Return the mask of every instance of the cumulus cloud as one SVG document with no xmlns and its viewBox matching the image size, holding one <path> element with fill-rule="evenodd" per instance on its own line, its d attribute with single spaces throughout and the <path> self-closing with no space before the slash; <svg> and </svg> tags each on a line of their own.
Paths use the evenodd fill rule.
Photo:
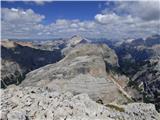
<svg viewBox="0 0 160 120">
<path fill-rule="evenodd" d="M 71 37 L 72 35 L 79 34 L 85 37 L 94 38 L 104 38 L 120 40 L 130 37 L 131 38 L 143 37 L 148 36 L 154 34 L 159 34 L 160 26 L 160 19 L 157 17 L 158 15 L 157 11 L 159 7 L 156 3 L 154 9 L 153 5 L 147 8 L 147 3 L 150 5 L 153 4 L 147 1 L 148 2 L 132 2 L 134 4 L 129 4 L 130 2 L 114 2 L 114 4 L 112 8 L 108 8 L 106 5 L 106 9 L 101 12 L 96 14 L 93 20 L 86 20 L 82 21 L 78 19 L 69 20 L 65 19 L 58 19 L 54 22 L 51 23 L 47 25 L 42 24 L 44 19 L 45 19 L 45 16 L 34 12 L 32 9 L 27 9 L 27 10 L 11 8 L 11 9 L 6 8 L 2 8 L 2 15 L 1 19 L 2 31 L 2 38 L 44 38 L 44 39 L 56 37 Z"/>
<path fill-rule="evenodd" d="M 107 8 L 103 10 L 103 13 L 107 13 L 113 11 L 114 11 L 118 14 L 129 14 L 133 16 L 134 17 L 138 17 L 144 20 L 159 20 L 160 18 L 160 0 L 144 0 L 140 1 L 141 0 L 137 1 L 120 1 L 114 2 L 114 4 L 112 8 L 105 7 Z"/>
<path fill-rule="evenodd" d="M 119 16 L 118 16 L 114 13 L 110 14 L 97 14 L 95 17 L 96 20 L 101 23 L 110 23 L 118 20 L 119 18 Z"/>
<path fill-rule="evenodd" d="M 160 9 L 159 4 L 160 6 L 160 1 L 155 1 L 157 0 L 153 1 L 129 1 L 120 1 L 112 3 L 112 7 L 107 7 L 110 6 L 110 2 L 107 2 L 106 4 L 106 8 L 100 13 L 96 15 L 95 14 L 95 19 L 99 24 L 103 25 L 104 31 L 106 31 L 106 36 L 113 38 L 119 39 L 131 37 L 135 38 L 138 37 L 143 37 L 148 36 L 154 34 L 159 34 L 160 32 Z"/>
<path fill-rule="evenodd" d="M 88 35 L 86 31 L 90 34 L 91 31 L 88 29 L 95 29 L 95 22 L 93 21 L 81 21 L 77 19 L 71 20 L 62 19 L 58 19 L 54 22 L 48 25 L 43 25 L 42 22 L 45 17 L 46 16 L 35 13 L 32 9 L 30 9 L 25 10 L 12 8 L 10 9 L 6 8 L 2 8 L 2 38 L 44 38 L 63 37 L 69 37 L 76 34 L 81 34 L 85 36 L 87 36 Z"/>
<path fill-rule="evenodd" d="M 95 20 L 100 24 L 98 26 L 103 30 L 101 30 L 103 33 L 106 32 L 105 36 L 112 39 L 116 39 L 131 38 L 143 37 L 148 36 L 154 34 L 159 34 L 160 30 L 160 24 L 159 20 L 146 21 L 140 18 L 131 16 L 131 15 L 124 16 L 120 16 L 115 13 L 108 13 L 104 14 L 98 14 L 95 16 Z"/>
<path fill-rule="evenodd" d="M 30 37 L 36 33 L 37 30 L 41 30 L 39 28 L 44 25 L 42 25 L 40 24 L 45 17 L 46 16 L 35 13 L 32 9 L 30 9 L 25 10 L 12 8 L 10 9 L 6 8 L 2 8 L 1 11 L 1 17 L 2 33 L 2 39 L 3 37 L 8 38 L 13 38 L 28 37 L 26 36 Z"/>
<path fill-rule="evenodd" d="M 46 16 L 37 14 L 31 9 L 25 10 L 27 11 L 13 8 L 10 9 L 6 8 L 2 8 L 1 11 L 1 16 L 3 21 L 8 22 L 19 23 L 21 22 L 26 23 L 30 22 L 30 23 L 34 22 L 33 23 L 41 22 L 45 17 Z"/>
</svg>

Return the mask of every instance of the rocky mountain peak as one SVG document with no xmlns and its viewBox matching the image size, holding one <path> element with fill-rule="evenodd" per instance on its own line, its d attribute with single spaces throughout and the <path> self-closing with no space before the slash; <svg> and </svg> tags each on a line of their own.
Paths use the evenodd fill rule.
<svg viewBox="0 0 160 120">
<path fill-rule="evenodd" d="M 80 43 L 85 43 L 89 42 L 89 40 L 79 35 L 75 35 L 71 37 L 68 41 L 68 45 L 66 46 L 74 46 Z"/>
<path fill-rule="evenodd" d="M 80 35 L 74 35 L 70 38 L 82 38 L 82 36 Z"/>
</svg>

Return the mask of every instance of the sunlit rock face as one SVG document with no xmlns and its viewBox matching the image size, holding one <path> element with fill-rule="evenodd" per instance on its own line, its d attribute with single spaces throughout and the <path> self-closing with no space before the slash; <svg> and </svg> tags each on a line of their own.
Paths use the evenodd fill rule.
<svg viewBox="0 0 160 120">
<path fill-rule="evenodd" d="M 89 94 L 90 97 L 96 100 L 101 99 L 105 102 L 118 102 L 123 103 L 128 101 L 128 99 L 119 91 L 119 87 L 111 80 L 110 73 L 105 71 L 107 70 L 105 69 L 110 69 L 112 67 L 117 67 L 118 65 L 118 60 L 116 55 L 115 52 L 105 45 L 85 44 L 79 44 L 70 51 L 62 60 L 57 63 L 48 65 L 35 70 L 27 74 L 25 79 L 22 83 L 21 86 L 45 86 L 53 90 L 68 91 L 69 91 L 75 94 L 80 93 L 85 93 Z"/>
<path fill-rule="evenodd" d="M 65 56 L 66 55 L 71 51 L 69 50 L 73 50 L 71 49 L 80 44 L 86 44 L 91 42 L 91 41 L 79 35 L 75 35 L 71 37 L 72 38 L 67 39 L 65 43 L 65 46 L 62 50 L 62 54 Z"/>
</svg>

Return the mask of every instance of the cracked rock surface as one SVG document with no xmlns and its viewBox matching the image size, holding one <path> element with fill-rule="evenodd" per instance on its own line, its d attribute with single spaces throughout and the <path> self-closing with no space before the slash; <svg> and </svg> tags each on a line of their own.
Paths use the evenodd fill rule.
<svg viewBox="0 0 160 120">
<path fill-rule="evenodd" d="M 102 105 L 97 103 L 89 98 L 87 94 L 82 94 L 74 95 L 68 92 L 63 92 L 51 91 L 47 89 L 38 87 L 24 87 L 12 86 L 4 90 L 1 90 L 2 99 L 1 100 L 1 116 L 2 120 L 159 120 L 160 117 L 158 112 L 155 109 L 154 105 L 150 104 L 140 103 L 133 103 L 126 105 L 122 105 L 120 106 L 112 104 L 108 105 Z"/>
</svg>

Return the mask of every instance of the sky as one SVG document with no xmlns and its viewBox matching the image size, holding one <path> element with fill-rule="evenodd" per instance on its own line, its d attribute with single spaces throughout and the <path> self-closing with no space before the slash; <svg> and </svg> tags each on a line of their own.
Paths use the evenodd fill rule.
<svg viewBox="0 0 160 120">
<path fill-rule="evenodd" d="M 1 1 L 1 35 L 2 39 L 14 39 L 12 38 L 21 39 L 42 39 L 63 38 L 70 37 L 77 34 L 89 38 L 105 38 L 113 40 L 119 40 L 131 38 L 135 38 L 146 37 L 155 34 L 160 34 L 160 0 L 149 1 L 148 0 L 144 1 L 71 1 L 29 1 Z"/>
</svg>

